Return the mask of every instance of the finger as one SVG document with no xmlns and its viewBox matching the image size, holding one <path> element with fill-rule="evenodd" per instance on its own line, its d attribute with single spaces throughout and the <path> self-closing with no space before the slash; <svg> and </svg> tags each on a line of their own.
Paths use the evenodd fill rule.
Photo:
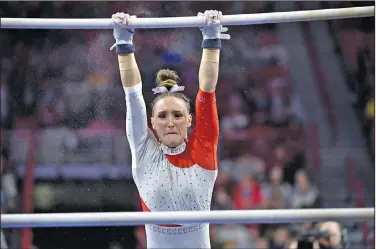
<svg viewBox="0 0 376 249">
<path fill-rule="evenodd" d="M 130 20 L 130 16 L 127 14 L 125 18 L 125 24 L 128 25 L 129 25 Z"/>
<path fill-rule="evenodd" d="M 115 24 L 119 24 L 120 23 L 120 19 L 118 17 L 114 17 L 113 19 L 112 17 L 112 22 Z"/>
<path fill-rule="evenodd" d="M 218 11 L 218 19 L 221 20 L 222 16 L 222 12 L 220 11 Z"/>
<path fill-rule="evenodd" d="M 215 19 L 216 18 L 218 17 L 218 11 L 217 10 L 213 10 L 212 13 Z"/>
<path fill-rule="evenodd" d="M 209 11 L 205 11 L 206 20 L 207 24 L 211 24 L 212 22 L 213 14 L 212 16 L 212 12 L 210 9 Z"/>
<path fill-rule="evenodd" d="M 228 30 L 228 28 L 226 27 L 221 27 L 221 32 L 227 32 Z"/>
<path fill-rule="evenodd" d="M 214 23 L 218 23 L 219 21 L 218 11 L 216 9 L 214 12 L 213 10 L 214 19 Z"/>
<path fill-rule="evenodd" d="M 228 34 L 221 34 L 220 37 L 220 39 L 228 40 L 232 37 Z"/>
<path fill-rule="evenodd" d="M 204 13 L 200 12 L 196 15 L 199 16 L 204 16 Z"/>
<path fill-rule="evenodd" d="M 120 20 L 120 18 L 119 13 L 115 13 L 117 14 L 113 14 L 112 17 L 113 20 Z"/>
<path fill-rule="evenodd" d="M 217 16 L 215 11 L 213 9 L 211 12 L 211 18 L 210 19 L 212 24 L 215 24 L 217 20 Z"/>
</svg>

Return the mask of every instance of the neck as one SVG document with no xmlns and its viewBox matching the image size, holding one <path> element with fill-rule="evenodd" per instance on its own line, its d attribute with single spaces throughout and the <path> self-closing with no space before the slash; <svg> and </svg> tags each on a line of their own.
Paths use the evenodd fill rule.
<svg viewBox="0 0 376 249">
<path fill-rule="evenodd" d="M 164 153 L 168 155 L 177 155 L 181 153 L 185 150 L 186 146 L 186 144 L 184 141 L 182 144 L 176 147 L 172 148 L 166 146 L 162 144 L 161 143 L 161 148 Z"/>
</svg>

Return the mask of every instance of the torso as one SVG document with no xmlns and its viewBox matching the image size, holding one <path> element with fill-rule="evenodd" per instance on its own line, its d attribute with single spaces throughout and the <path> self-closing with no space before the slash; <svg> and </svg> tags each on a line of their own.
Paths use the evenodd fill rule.
<svg viewBox="0 0 376 249">
<path fill-rule="evenodd" d="M 209 160 L 213 158 L 213 152 L 210 147 L 200 143 L 188 142 L 185 148 L 181 148 L 182 152 L 177 151 L 175 155 L 168 155 L 163 149 L 161 145 L 154 139 L 148 138 L 141 150 L 142 152 L 134 163 L 138 163 L 138 167 L 133 167 L 133 177 L 138 189 L 142 203 L 143 211 L 206 211 L 210 210 L 211 201 L 214 184 L 217 176 L 216 164 L 216 160 Z M 146 225 L 147 240 L 148 248 L 182 248 L 182 244 L 186 248 L 210 248 L 209 228 L 209 224 L 168 224 L 164 225 Z"/>
<path fill-rule="evenodd" d="M 176 155 L 171 155 L 165 154 L 160 145 L 156 140 L 149 138 L 146 143 L 142 155 L 138 158 L 137 163 L 143 165 L 142 167 L 133 167 L 133 176 L 143 203 L 143 211 L 205 211 L 210 209 L 212 193 L 217 174 L 217 170 L 209 170 L 199 164 L 200 159 L 196 160 L 197 158 L 195 150 L 199 150 L 202 157 L 205 157 L 205 153 L 213 153 L 210 151 L 205 151 L 205 146 L 200 146 L 195 148 L 189 142 L 183 152 Z"/>
</svg>

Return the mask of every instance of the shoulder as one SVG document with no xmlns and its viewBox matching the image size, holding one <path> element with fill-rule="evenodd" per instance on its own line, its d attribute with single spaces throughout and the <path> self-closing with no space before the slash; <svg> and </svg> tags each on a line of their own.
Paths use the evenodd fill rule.
<svg viewBox="0 0 376 249">
<path fill-rule="evenodd" d="M 160 149 L 160 145 L 158 141 L 154 135 L 152 131 L 148 130 L 148 132 L 146 136 L 141 140 L 143 140 L 138 146 L 134 152 L 134 154 L 138 159 L 142 159 L 150 160 L 155 157 L 158 153 L 162 153 Z"/>
</svg>

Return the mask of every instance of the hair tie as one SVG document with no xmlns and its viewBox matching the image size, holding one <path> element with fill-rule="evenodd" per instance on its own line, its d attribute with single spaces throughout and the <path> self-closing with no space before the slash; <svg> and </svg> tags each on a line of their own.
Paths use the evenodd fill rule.
<svg viewBox="0 0 376 249">
<path fill-rule="evenodd" d="M 175 85 L 172 86 L 170 90 L 169 90 L 164 86 L 153 88 L 152 90 L 154 93 L 155 94 L 167 92 L 179 92 L 184 91 L 185 87 L 186 86 L 179 86 L 175 84 Z"/>
</svg>

